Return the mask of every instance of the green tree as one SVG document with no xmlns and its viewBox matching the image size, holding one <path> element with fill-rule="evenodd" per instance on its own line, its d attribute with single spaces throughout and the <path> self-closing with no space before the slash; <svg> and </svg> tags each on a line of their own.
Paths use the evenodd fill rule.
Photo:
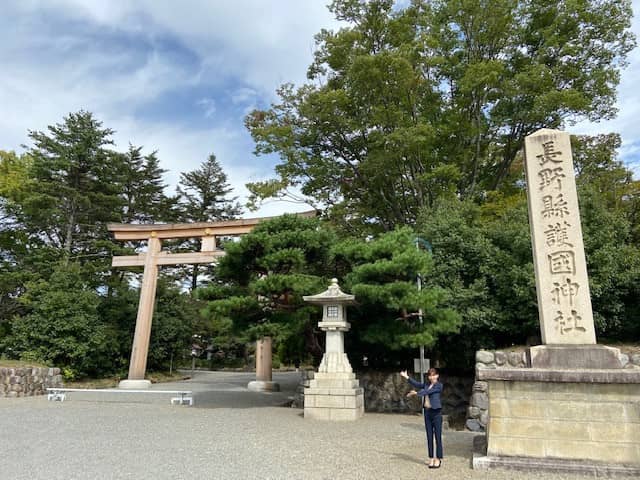
<svg viewBox="0 0 640 480">
<path fill-rule="evenodd" d="M 181 173 L 177 191 L 179 200 L 181 215 L 181 221 L 198 222 L 209 222 L 232 219 L 241 213 L 241 207 L 236 201 L 237 197 L 227 198 L 233 188 L 229 185 L 227 175 L 223 170 L 215 155 L 211 154 L 199 168 L 191 172 Z"/>
<path fill-rule="evenodd" d="M 148 359 L 148 369 L 153 370 L 164 370 L 169 369 L 171 360 L 176 361 L 190 346 L 191 338 L 199 322 L 199 309 L 202 305 L 167 281 L 162 279 L 158 284 L 157 297 L 157 306 L 154 312 Z"/>
<path fill-rule="evenodd" d="M 510 192 L 490 194 L 481 204 L 467 200 L 453 199 L 437 202 L 434 207 L 425 209 L 419 221 L 420 232 L 434 244 L 434 268 L 429 281 L 447 290 L 450 296 L 450 306 L 461 314 L 463 321 L 460 333 L 442 338 L 448 349 L 442 349 L 454 358 L 464 358 L 465 352 L 473 352 L 479 348 L 490 348 L 521 344 L 539 335 L 538 313 L 525 191 L 521 188 Z M 632 179 L 631 172 L 616 159 L 620 139 L 616 134 L 596 137 L 572 137 L 582 226 L 596 332 L 599 338 L 618 340 L 631 340 L 637 337 L 639 312 L 637 304 L 640 256 L 637 239 L 634 235 L 638 196 L 638 182 Z M 469 353 L 467 366 L 472 366 L 473 359 Z"/>
<path fill-rule="evenodd" d="M 441 288 L 427 285 L 419 291 L 416 282 L 419 274 L 423 280 L 429 278 L 433 268 L 431 255 L 418 247 L 415 232 L 406 227 L 382 235 L 369 241 L 348 238 L 336 246 L 333 252 L 335 261 L 341 271 L 345 272 L 345 287 L 356 296 L 357 308 L 352 308 L 349 316 L 353 329 L 350 335 L 351 351 L 354 356 L 367 356 L 371 364 L 386 365 L 395 357 L 406 360 L 408 350 L 423 345 L 429 348 L 434 346 L 439 336 L 457 331 L 459 327 L 459 315 L 447 306 L 447 292 Z M 418 314 L 421 309 L 424 323 L 420 323 Z"/>
<path fill-rule="evenodd" d="M 269 109 L 253 111 L 245 121 L 255 141 L 257 154 L 278 154 L 282 162 L 276 166 L 277 179 L 248 185 L 256 200 L 285 194 L 288 189 L 297 189 L 311 201 L 333 207 L 333 218 L 351 228 L 392 230 L 397 225 L 414 224 L 421 208 L 444 196 L 475 197 L 508 184 L 525 136 L 543 127 L 556 128 L 577 120 L 610 118 L 614 115 L 615 90 L 628 53 L 635 44 L 630 30 L 631 9 L 629 0 L 579 0 L 575 1 L 485 0 L 415 0 L 403 7 L 390 0 L 335 0 L 329 8 L 349 25 L 336 32 L 322 30 L 316 37 L 318 46 L 307 76 L 315 83 L 296 88 L 287 84 L 278 90 L 280 101 Z"/>
<path fill-rule="evenodd" d="M 228 243 L 225 248 L 226 254 L 217 266 L 216 277 L 219 282 L 201 291 L 199 296 L 208 301 L 206 314 L 219 330 L 213 334 L 221 338 L 225 332 L 228 339 L 219 338 L 224 342 L 233 342 L 232 336 L 252 340 L 268 335 L 274 338 L 276 352 L 281 356 L 280 360 L 292 362 L 306 360 L 309 353 L 318 360 L 323 352 L 311 318 L 317 316 L 316 308 L 303 303 L 302 296 L 323 291 L 327 286 L 327 274 L 331 272 L 330 247 L 336 238 L 329 228 L 321 228 L 318 220 L 291 215 L 285 215 L 261 223 L 236 243 Z"/>
<path fill-rule="evenodd" d="M 105 223 L 120 220 L 119 212 L 122 204 L 119 188 L 119 157 L 106 148 L 113 143 L 110 137 L 114 131 L 102 127 L 102 123 L 95 119 L 90 112 L 81 111 L 67 115 L 62 124 L 48 127 L 48 133 L 33 131 L 28 134 L 35 144 L 28 151 L 33 160 L 29 174 L 32 181 L 30 189 L 21 206 L 21 220 L 32 234 L 45 236 L 50 246 L 60 249 L 67 258 L 106 252 L 104 242 L 110 240 Z"/>
<path fill-rule="evenodd" d="M 129 149 L 125 154 L 121 154 L 122 174 L 121 182 L 122 186 L 123 205 L 122 218 L 122 223 L 150 223 L 175 220 L 176 199 L 167 197 L 164 192 L 166 186 L 162 177 L 167 170 L 160 168 L 156 151 L 144 156 L 142 154 L 142 148 L 129 145 Z"/>
<path fill-rule="evenodd" d="M 25 155 L 19 156 L 12 152 L 0 151 L 0 338 L 8 334 L 8 323 L 14 315 L 19 314 L 23 310 L 18 300 L 24 289 L 24 284 L 29 276 L 20 265 L 20 261 L 27 253 L 24 234 L 16 216 L 16 206 L 15 202 L 20 196 L 25 186 L 28 182 L 27 172 L 29 167 L 29 157 Z"/>
<path fill-rule="evenodd" d="M 227 198 L 232 191 L 227 177 L 215 155 L 211 154 L 203 164 L 196 170 L 180 174 L 180 180 L 178 185 L 179 219 L 183 222 L 211 222 L 227 220 L 235 218 L 242 213 L 241 206 L 236 201 L 237 197 Z M 197 265 L 190 266 L 191 288 L 192 292 L 196 289 L 199 275 L 201 268 Z M 188 241 L 183 247 L 200 250 L 200 240 Z"/>
<path fill-rule="evenodd" d="M 419 232 L 433 244 L 433 268 L 426 280 L 428 285 L 437 286 L 446 290 L 448 294 L 448 305 L 461 315 L 462 320 L 460 332 L 441 337 L 438 347 L 445 360 L 456 359 L 466 359 L 468 368 L 473 366 L 473 354 L 479 348 L 491 348 L 514 344 L 524 344 L 528 337 L 539 335 L 538 319 L 526 198 L 522 191 L 512 196 L 495 195 L 481 206 L 469 200 L 456 199 L 438 202 L 431 208 L 425 210 L 419 221 Z"/>
<path fill-rule="evenodd" d="M 68 378 L 86 375 L 95 375 L 109 370 L 112 366 L 109 361 L 115 348 L 99 318 L 97 312 L 100 299 L 82 278 L 80 266 L 76 263 L 60 263 L 48 281 L 42 280 L 29 284 L 27 293 L 20 299 L 29 310 L 28 314 L 13 322 L 12 335 L 8 342 L 14 353 L 26 360 L 36 360 L 65 369 Z"/>
</svg>

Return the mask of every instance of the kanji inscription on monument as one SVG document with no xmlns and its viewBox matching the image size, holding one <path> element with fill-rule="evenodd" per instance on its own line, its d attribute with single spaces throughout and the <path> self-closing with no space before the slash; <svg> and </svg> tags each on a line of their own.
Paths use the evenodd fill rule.
<svg viewBox="0 0 640 480">
<path fill-rule="evenodd" d="M 577 196 L 569 134 L 558 130 L 542 129 L 525 138 L 525 170 L 526 174 L 529 217 L 531 231 L 539 315 L 543 344 L 595 344 L 596 342 Z"/>
</svg>

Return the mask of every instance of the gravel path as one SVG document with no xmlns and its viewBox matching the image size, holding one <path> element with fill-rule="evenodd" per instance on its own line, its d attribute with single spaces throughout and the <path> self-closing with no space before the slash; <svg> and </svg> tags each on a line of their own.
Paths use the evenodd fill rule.
<svg viewBox="0 0 640 480">
<path fill-rule="evenodd" d="M 498 470 L 488 472 L 474 471 L 470 468 L 473 434 L 466 432 L 445 432 L 445 459 L 440 470 L 429 470 L 422 463 L 426 457 L 422 418 L 416 415 L 366 414 L 363 419 L 352 423 L 332 423 L 304 420 L 301 410 L 279 406 L 291 395 L 297 382 L 297 374 L 279 374 L 273 378 L 283 386 L 283 392 L 276 394 L 251 393 L 244 388 L 253 375 L 232 373 L 201 373 L 190 381 L 153 386 L 157 389 L 190 389 L 196 391 L 194 407 L 170 406 L 167 398 L 157 395 L 92 397 L 88 394 L 70 394 L 66 402 L 48 402 L 45 397 L 0 399 L 0 478 L 9 480 L 70 479 L 301 479 L 305 480 L 336 479 L 493 479 L 497 480 L 528 479 L 577 479 L 583 477 L 567 475 L 546 475 Z"/>
</svg>

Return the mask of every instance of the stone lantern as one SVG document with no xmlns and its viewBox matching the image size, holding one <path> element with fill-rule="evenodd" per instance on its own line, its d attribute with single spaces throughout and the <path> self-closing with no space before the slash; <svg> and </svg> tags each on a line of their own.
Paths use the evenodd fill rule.
<svg viewBox="0 0 640 480">
<path fill-rule="evenodd" d="M 363 388 L 360 387 L 344 350 L 344 333 L 350 329 L 350 325 L 347 321 L 346 306 L 356 304 L 354 295 L 345 294 L 341 291 L 338 285 L 337 279 L 332 279 L 331 284 L 325 292 L 315 295 L 303 297 L 304 301 L 323 306 L 323 316 L 322 321 L 318 323 L 319 328 L 326 332 L 326 348 L 318 371 L 310 382 L 309 387 L 305 388 L 304 403 L 304 417 L 309 418 L 327 420 L 355 420 L 363 416 L 364 410 Z"/>
</svg>

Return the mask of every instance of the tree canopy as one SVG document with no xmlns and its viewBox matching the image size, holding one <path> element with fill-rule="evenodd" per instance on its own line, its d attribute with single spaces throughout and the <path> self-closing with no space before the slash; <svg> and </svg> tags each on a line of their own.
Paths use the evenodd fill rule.
<svg viewBox="0 0 640 480">
<path fill-rule="evenodd" d="M 397 225 L 414 224 L 421 208 L 448 194 L 470 199 L 511 182 L 512 166 L 523 144 L 524 137 L 541 128 L 557 128 L 580 119 L 596 120 L 613 117 L 619 73 L 635 40 L 629 31 L 632 9 L 628 0 L 601 0 L 553 1 L 507 0 L 469 1 L 461 0 L 413 1 L 399 8 L 392 0 L 335 0 L 329 8 L 348 25 L 336 32 L 323 30 L 316 36 L 317 48 L 307 74 L 312 83 L 297 88 L 287 83 L 278 90 L 280 101 L 267 110 L 256 110 L 245 119 L 259 154 L 277 153 L 282 161 L 276 166 L 277 179 L 248 185 L 256 200 L 282 195 L 297 187 L 311 202 L 332 207 L 335 221 L 345 218 L 351 229 L 358 223 L 390 230 Z"/>
</svg>

